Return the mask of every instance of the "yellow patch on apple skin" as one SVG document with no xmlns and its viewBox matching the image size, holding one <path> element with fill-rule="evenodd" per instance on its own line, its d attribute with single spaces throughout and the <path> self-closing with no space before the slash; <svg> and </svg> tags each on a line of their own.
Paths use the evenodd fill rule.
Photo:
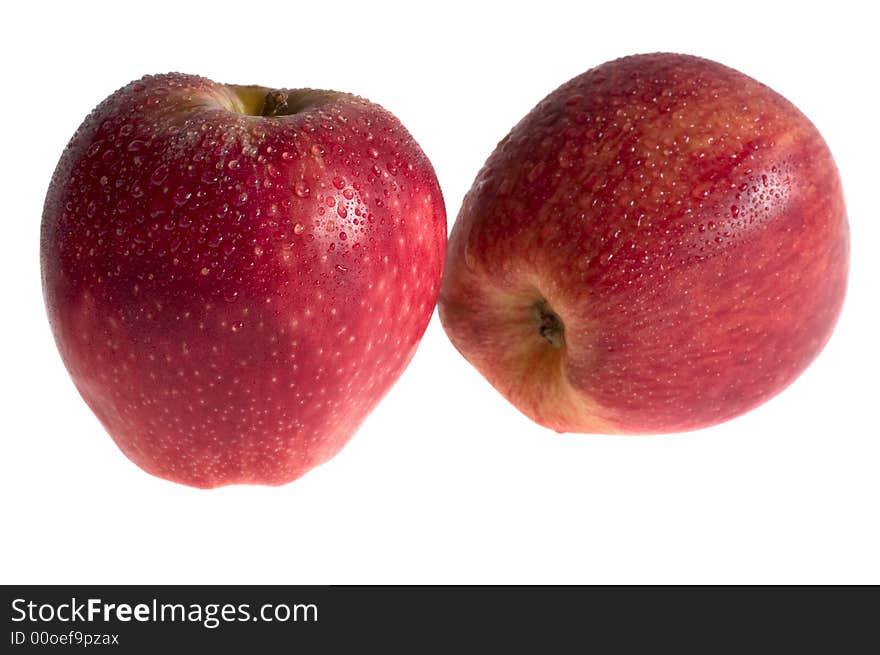
<svg viewBox="0 0 880 655">
<path fill-rule="evenodd" d="M 500 331 L 501 337 L 508 336 L 507 343 L 516 345 L 504 353 L 498 363 L 498 374 L 493 373 L 491 368 L 486 369 L 489 381 L 507 398 L 532 420 L 558 432 L 601 433 L 609 434 L 620 432 L 610 421 L 602 416 L 605 412 L 592 399 L 576 390 L 571 384 L 566 373 L 566 345 L 556 348 L 535 332 L 534 326 L 530 323 L 526 325 L 510 325 Z"/>
<path fill-rule="evenodd" d="M 259 115 L 264 103 L 266 95 L 271 89 L 257 85 L 216 85 L 215 89 L 221 104 L 229 110 L 243 115 L 254 116 Z"/>
</svg>

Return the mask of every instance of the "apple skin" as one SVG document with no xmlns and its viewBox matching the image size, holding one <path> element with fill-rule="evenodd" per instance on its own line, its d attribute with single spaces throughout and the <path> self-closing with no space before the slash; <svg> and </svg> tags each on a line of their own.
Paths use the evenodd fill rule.
<svg viewBox="0 0 880 655">
<path fill-rule="evenodd" d="M 125 455 L 150 474 L 195 487 L 288 483 L 336 454 L 402 373 L 415 351 L 436 304 L 446 245 L 446 216 L 441 191 L 429 160 L 399 121 L 382 107 L 352 95 L 337 92 L 221 85 L 197 76 L 171 74 L 145 77 L 112 94 L 87 117 L 64 151 L 47 192 L 41 231 L 41 266 L 45 301 L 56 343 L 78 390 Z"/>
<path fill-rule="evenodd" d="M 830 336 L 843 304 L 848 272 L 849 232 L 839 174 L 824 140 L 809 120 L 784 98 L 762 84 L 721 64 L 691 56 L 662 53 L 621 58 L 585 72 L 551 93 L 515 126 L 490 156 L 466 197 L 451 235 L 439 306 L 441 320 L 453 344 L 508 400 L 534 421 L 560 432 L 640 434 L 693 430 L 725 421 L 761 404 L 790 384 L 818 354 Z"/>
</svg>

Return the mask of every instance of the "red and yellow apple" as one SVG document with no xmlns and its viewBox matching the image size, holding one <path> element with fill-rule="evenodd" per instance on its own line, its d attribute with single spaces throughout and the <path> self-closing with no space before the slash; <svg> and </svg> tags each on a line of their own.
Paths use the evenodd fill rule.
<svg viewBox="0 0 880 655">
<path fill-rule="evenodd" d="M 622 58 L 585 72 L 551 93 L 517 124 L 489 158 L 467 195 L 452 232 L 440 297 L 440 317 L 453 344 L 508 400 L 534 421 L 558 431 L 608 433 L 653 433 L 696 429 L 730 419 L 762 403 L 791 383 L 820 352 L 832 332 L 843 302 L 848 272 L 849 234 L 840 179 L 828 147 L 814 125 L 790 102 L 750 77 L 712 61 L 685 55 L 654 54 Z"/>
<path fill-rule="evenodd" d="M 111 95 L 89 115 L 65 149 L 48 190 L 42 222 L 41 257 L 44 295 L 57 346 L 79 392 L 124 453 L 147 472 L 187 485 L 210 487 L 237 483 L 278 484 L 289 482 L 337 453 L 406 367 L 426 327 L 436 302 L 445 252 L 446 226 L 442 195 L 430 162 L 399 121 L 382 107 L 346 93 L 224 85 L 196 76 L 169 74 L 142 78 Z"/>
</svg>

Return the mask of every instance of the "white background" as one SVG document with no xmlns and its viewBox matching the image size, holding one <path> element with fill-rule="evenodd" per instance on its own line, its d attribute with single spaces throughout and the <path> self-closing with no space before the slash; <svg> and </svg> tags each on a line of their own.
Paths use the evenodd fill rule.
<svg viewBox="0 0 880 655">
<path fill-rule="evenodd" d="M 877 34 L 866 3 L 770 3 L 583 2 L 388 4 L 377 2 L 261 2 L 191 4 L 182 2 L 84 4 L 7 3 L 1 11 L 3 78 L 0 171 L 2 198 L 0 429 L 0 583 L 703 583 L 880 582 L 880 433 L 878 429 L 878 239 Z M 366 96 L 395 112 L 432 159 L 443 188 L 451 226 L 465 192 L 497 141 L 542 97 L 575 74 L 620 55 L 661 49 L 715 58 L 768 84 L 798 105 L 824 133 L 842 172 L 852 230 L 850 294 L 829 347 L 796 383 L 765 406 L 724 425 L 689 434 L 639 438 L 557 435 L 533 424 L 511 407 L 456 353 L 435 316 L 410 367 L 340 456 L 284 488 L 236 487 L 202 492 L 145 475 L 121 454 L 79 397 L 60 361 L 46 321 L 40 289 L 38 238 L 43 199 L 52 171 L 67 140 L 91 108 L 116 88 L 144 74 L 180 70 L 224 82 L 339 89 Z"/>
</svg>

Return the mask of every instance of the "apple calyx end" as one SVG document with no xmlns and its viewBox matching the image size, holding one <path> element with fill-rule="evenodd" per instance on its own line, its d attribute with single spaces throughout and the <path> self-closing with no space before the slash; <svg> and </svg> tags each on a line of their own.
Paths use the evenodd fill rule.
<svg viewBox="0 0 880 655">
<path fill-rule="evenodd" d="M 534 322 L 541 337 L 546 340 L 549 344 L 555 348 L 561 348 L 564 343 L 564 325 L 561 319 L 550 307 L 546 300 L 539 300 L 533 307 Z"/>
</svg>

